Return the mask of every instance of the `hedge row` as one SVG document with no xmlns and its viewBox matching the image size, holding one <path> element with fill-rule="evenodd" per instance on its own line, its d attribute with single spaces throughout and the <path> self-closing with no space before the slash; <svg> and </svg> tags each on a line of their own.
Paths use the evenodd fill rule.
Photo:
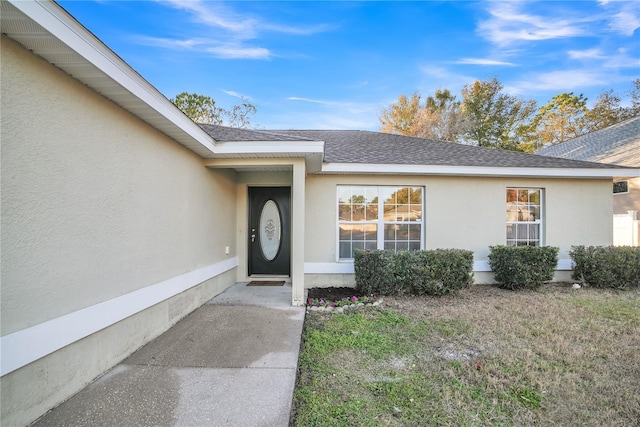
<svg viewBox="0 0 640 427">
<path fill-rule="evenodd" d="M 575 265 L 573 270 L 572 277 L 577 280 L 597 288 L 616 288 L 620 289 L 640 287 L 640 247 L 614 246 L 573 246 L 570 255 Z"/>
<path fill-rule="evenodd" d="M 441 295 L 455 292 L 460 289 L 468 287 L 473 283 L 473 251 L 454 249 L 437 249 L 433 250 L 395 252 L 388 250 L 381 250 L 367 251 L 356 250 L 354 262 L 356 285 L 357 291 L 363 294 L 401 295 L 405 294 L 422 295 Z"/>
<path fill-rule="evenodd" d="M 473 282 L 473 251 L 457 249 L 438 249 L 434 250 L 396 252 L 388 250 L 356 251 L 354 261 L 356 285 L 357 291 L 364 295 L 374 294 L 391 295 L 444 295 L 470 286 Z M 574 264 L 572 277 L 591 286 L 599 288 L 625 288 L 640 287 L 640 247 L 589 246 L 573 246 L 570 255 Z M 490 246 L 489 263 L 499 287 L 512 290 L 527 289 L 534 289 L 552 280 L 558 260 L 559 247 L 511 246 Z"/>
<path fill-rule="evenodd" d="M 555 269 L 557 265 L 559 248 L 555 247 L 513 246 L 497 245 L 499 246 L 490 246 L 489 263 L 499 287 L 512 290 L 527 289 L 535 289 L 544 283 L 552 280 Z"/>
</svg>

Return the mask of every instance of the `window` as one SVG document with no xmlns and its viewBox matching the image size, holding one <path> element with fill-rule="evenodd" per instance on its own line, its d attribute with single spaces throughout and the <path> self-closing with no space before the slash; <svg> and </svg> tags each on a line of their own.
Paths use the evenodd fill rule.
<svg viewBox="0 0 640 427">
<path fill-rule="evenodd" d="M 613 183 L 613 192 L 614 194 L 627 193 L 629 192 L 628 187 L 628 181 L 619 181 Z"/>
<path fill-rule="evenodd" d="M 355 249 L 388 249 L 396 251 L 405 250 L 418 250 L 422 248 L 423 222 L 423 187 L 351 186 L 338 186 L 338 255 L 339 259 L 353 259 Z"/>
<path fill-rule="evenodd" d="M 512 246 L 540 246 L 542 243 L 542 221 L 541 217 L 542 209 L 542 189 L 528 188 L 507 188 L 506 197 L 506 215 L 507 219 L 506 230 L 506 235 L 507 245 Z"/>
</svg>

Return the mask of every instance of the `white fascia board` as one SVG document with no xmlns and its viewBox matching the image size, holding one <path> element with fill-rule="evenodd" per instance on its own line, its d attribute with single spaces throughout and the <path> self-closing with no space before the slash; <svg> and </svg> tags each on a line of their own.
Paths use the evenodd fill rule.
<svg viewBox="0 0 640 427">
<path fill-rule="evenodd" d="M 25 1 L 7 0 L 16 8 L 102 72 L 161 115 L 190 137 L 212 152 L 215 144 L 210 136 L 176 107 L 155 88 L 105 45 L 100 40 L 87 30 L 57 4 L 51 1 Z"/>
<path fill-rule="evenodd" d="M 234 154 L 280 154 L 292 153 L 307 154 L 323 154 L 324 150 L 324 141 L 232 141 L 230 142 L 218 142 L 214 150 L 214 154 L 223 154 L 227 155 Z"/>
<path fill-rule="evenodd" d="M 280 157 L 285 158 L 294 156 L 299 157 L 304 157 L 306 162 L 306 168 L 309 173 L 315 173 L 321 171 L 324 152 L 324 141 L 233 141 L 231 142 L 218 142 L 215 147 L 213 158 L 220 154 L 226 158 L 230 156 L 253 156 L 259 158 L 267 158 Z"/>
<path fill-rule="evenodd" d="M 444 175 L 467 176 L 489 176 L 522 177 L 575 178 L 598 178 L 631 177 L 640 176 L 640 169 L 636 168 L 630 169 L 605 168 L 599 169 L 583 168 L 538 168 L 516 167 L 497 167 L 463 166 L 419 165 L 340 163 L 323 163 L 322 173 L 380 174 L 391 175 Z"/>
</svg>

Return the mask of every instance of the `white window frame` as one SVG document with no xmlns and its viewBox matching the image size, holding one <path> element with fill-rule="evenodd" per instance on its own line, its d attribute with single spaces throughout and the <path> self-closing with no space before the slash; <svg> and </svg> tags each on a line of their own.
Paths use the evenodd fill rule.
<svg viewBox="0 0 640 427">
<path fill-rule="evenodd" d="M 424 249 L 425 223 L 424 219 L 425 207 L 425 190 L 424 186 L 416 185 L 370 185 L 348 184 L 342 184 L 336 186 L 336 199 L 335 203 L 336 209 L 336 260 L 339 262 L 352 262 L 354 258 L 341 258 L 341 253 L 340 238 L 341 224 L 374 224 L 377 226 L 376 235 L 376 249 L 384 249 L 385 243 L 385 225 L 403 225 L 420 224 L 420 235 L 419 250 Z M 340 197 L 341 189 L 356 188 L 375 189 L 377 199 L 377 219 L 373 220 L 353 221 L 340 220 Z M 385 200 L 381 193 L 381 189 L 395 189 L 395 191 L 403 188 L 418 189 L 421 191 L 421 200 L 420 204 L 421 210 L 421 214 L 419 220 L 402 219 L 398 220 L 398 216 L 394 221 L 385 220 L 384 215 L 384 204 Z"/>
<path fill-rule="evenodd" d="M 507 216 L 505 230 L 505 241 L 507 246 L 524 246 L 517 243 L 524 242 L 526 246 L 533 241 L 537 241 L 537 245 L 532 246 L 545 246 L 545 189 L 536 187 L 507 187 L 505 192 L 506 200 L 506 210 Z M 523 211 L 519 208 L 524 202 L 517 201 L 515 202 L 510 202 L 508 196 L 510 190 L 515 190 L 517 195 L 520 190 L 539 191 L 539 209 L 538 218 L 533 220 L 526 220 L 522 218 Z M 529 238 L 521 239 L 516 235 L 515 239 L 509 239 L 509 227 L 515 225 L 516 227 L 519 225 L 538 225 L 538 240 Z M 510 210 L 510 203 L 517 203 L 515 213 L 520 217 L 515 219 L 509 219 Z M 528 215 L 526 214 L 531 211 L 524 211 L 524 215 Z M 530 206 L 529 199 L 526 204 Z"/>
</svg>

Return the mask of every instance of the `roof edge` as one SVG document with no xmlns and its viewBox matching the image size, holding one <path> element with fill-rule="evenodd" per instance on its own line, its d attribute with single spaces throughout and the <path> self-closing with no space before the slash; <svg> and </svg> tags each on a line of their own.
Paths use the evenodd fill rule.
<svg viewBox="0 0 640 427">
<path fill-rule="evenodd" d="M 640 168 L 633 168 L 617 167 L 596 169 L 588 168 L 554 168 L 532 167 L 500 167 L 466 166 L 423 165 L 373 164 L 334 163 L 324 163 L 320 173 L 327 174 L 371 174 L 422 175 L 444 175 L 467 176 L 510 177 L 516 176 L 521 177 L 566 178 L 602 178 L 625 177 L 640 177 Z"/>
<path fill-rule="evenodd" d="M 84 59 L 158 114 L 172 126 L 186 137 L 204 148 L 204 153 L 214 150 L 215 140 L 183 113 L 152 85 L 58 4 L 52 1 L 29 1 L 5 0 L 27 17 Z M 98 92 L 101 92 L 87 83 L 83 82 Z"/>
</svg>

